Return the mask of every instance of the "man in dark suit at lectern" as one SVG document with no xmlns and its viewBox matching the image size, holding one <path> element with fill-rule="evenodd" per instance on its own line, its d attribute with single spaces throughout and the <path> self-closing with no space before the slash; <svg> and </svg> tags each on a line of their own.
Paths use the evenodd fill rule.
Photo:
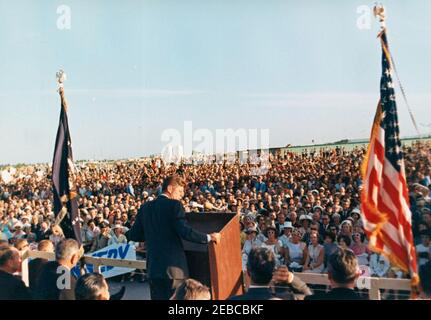
<svg viewBox="0 0 431 320">
<path fill-rule="evenodd" d="M 137 242 L 145 242 L 147 250 L 147 274 L 149 281 L 152 300 L 168 300 L 173 294 L 177 286 L 184 280 L 188 278 L 188 269 L 186 257 L 181 239 L 204 244 L 213 241 L 217 244 L 220 240 L 220 233 L 204 234 L 193 229 L 186 221 L 184 209 L 180 201 L 184 194 L 184 182 L 180 176 L 175 175 L 166 178 L 163 183 L 162 188 L 162 194 L 153 201 L 147 202 L 140 208 L 134 224 L 130 231 L 127 234 L 128 239 Z"/>
</svg>

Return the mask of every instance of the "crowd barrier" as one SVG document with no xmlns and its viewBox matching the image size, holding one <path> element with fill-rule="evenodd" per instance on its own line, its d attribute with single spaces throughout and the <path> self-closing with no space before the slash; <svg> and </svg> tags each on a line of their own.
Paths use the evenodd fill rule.
<svg viewBox="0 0 431 320">
<path fill-rule="evenodd" d="M 378 278 L 372 277 L 363 277 L 359 280 L 360 288 L 363 289 L 368 290 L 369 298 L 372 300 L 381 300 L 381 290 L 407 291 L 411 292 L 411 284 L 409 279 Z M 103 266 L 121 267 L 146 270 L 146 260 L 124 260 L 86 256 L 84 256 L 84 263 L 92 265 L 95 272 L 100 272 L 100 268 Z M 30 258 L 43 258 L 51 261 L 55 259 L 55 254 L 53 253 L 30 250 L 26 250 L 22 256 L 22 279 L 28 286 L 28 263 Z M 301 273 L 295 273 L 296 276 L 300 277 L 303 281 L 309 285 L 321 285 L 325 286 L 330 285 L 327 274 Z"/>
</svg>

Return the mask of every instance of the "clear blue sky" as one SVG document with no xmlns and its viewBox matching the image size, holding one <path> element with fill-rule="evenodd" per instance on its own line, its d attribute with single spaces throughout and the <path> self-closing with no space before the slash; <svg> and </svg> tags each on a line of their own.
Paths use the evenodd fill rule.
<svg viewBox="0 0 431 320">
<path fill-rule="evenodd" d="M 359 15 L 356 11 L 359 5 L 373 5 L 372 1 L 321 0 L 317 1 L 283 0 L 218 0 L 146 1 L 80 0 L 68 1 L 0 0 L 0 163 L 35 162 L 51 162 L 59 112 L 59 98 L 56 92 L 55 72 L 62 67 L 67 73 L 66 91 L 70 106 L 69 117 L 75 159 L 92 159 L 137 157 L 161 152 L 163 144 L 160 138 L 163 130 L 169 128 L 182 129 L 183 121 L 192 120 L 194 128 L 222 129 L 227 128 L 269 128 L 271 146 L 328 142 L 348 138 L 368 138 L 379 94 L 380 48 L 376 36 L 379 26 L 373 18 L 370 30 L 358 30 L 356 23 Z M 431 2 L 427 0 L 387 0 L 389 38 L 402 80 L 423 133 L 429 133 L 431 121 L 431 66 L 429 59 L 431 48 Z M 57 29 L 57 7 L 63 3 L 71 7 L 71 30 Z M 400 95 L 398 101 L 402 136 L 416 134 Z"/>
</svg>

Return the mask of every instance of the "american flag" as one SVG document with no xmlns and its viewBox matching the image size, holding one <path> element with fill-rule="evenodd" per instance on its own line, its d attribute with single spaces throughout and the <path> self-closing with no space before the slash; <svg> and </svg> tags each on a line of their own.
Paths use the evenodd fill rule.
<svg viewBox="0 0 431 320">
<path fill-rule="evenodd" d="M 384 29 L 380 35 L 382 47 L 382 73 L 380 87 L 380 99 L 375 117 L 367 153 L 362 166 L 363 187 L 361 195 L 361 207 L 365 231 L 369 239 L 370 249 L 381 253 L 390 259 L 393 265 L 400 268 L 412 278 L 414 284 L 417 284 L 417 265 L 412 230 L 408 190 L 407 186 L 399 131 L 399 127 L 394 87 L 391 74 L 392 69 L 391 58 L 388 46 L 386 31 Z"/>
</svg>

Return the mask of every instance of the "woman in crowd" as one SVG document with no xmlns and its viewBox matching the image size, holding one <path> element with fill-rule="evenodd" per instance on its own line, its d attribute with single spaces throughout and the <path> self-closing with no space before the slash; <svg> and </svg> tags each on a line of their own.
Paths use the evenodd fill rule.
<svg viewBox="0 0 431 320">
<path fill-rule="evenodd" d="M 353 233 L 353 225 L 351 221 L 349 220 L 345 220 L 341 223 L 340 230 L 340 234 L 351 238 Z"/>
<path fill-rule="evenodd" d="M 0 214 L 0 240 L 8 240 L 11 238 L 12 234 L 10 231 L 8 224 L 8 221 L 6 216 L 1 216 Z"/>
<path fill-rule="evenodd" d="M 108 245 L 117 244 L 125 244 L 128 242 L 127 239 L 123 233 L 123 228 L 120 224 L 116 224 L 113 229 L 113 234 L 112 232 L 111 237 L 108 241 Z"/>
<path fill-rule="evenodd" d="M 291 241 L 287 243 L 287 247 L 284 247 L 285 251 L 285 258 L 286 264 L 290 270 L 295 271 L 302 271 L 308 252 L 307 247 L 305 243 L 301 241 L 302 237 L 301 231 L 296 227 L 292 232 Z"/>
<path fill-rule="evenodd" d="M 364 266 L 368 266 L 369 264 L 369 253 L 368 246 L 363 242 L 364 238 L 365 238 L 363 234 L 358 233 L 354 233 L 352 237 L 353 241 L 351 245 L 350 244 L 350 249 L 353 251 L 356 256 L 358 260 L 358 264 Z"/>
<path fill-rule="evenodd" d="M 337 238 L 337 242 L 338 246 L 339 246 L 343 249 L 347 250 L 352 251 L 350 248 L 351 242 L 352 242 L 350 237 L 346 236 L 347 235 L 343 235 L 339 234 Z"/>
<path fill-rule="evenodd" d="M 338 248 L 337 244 L 335 243 L 336 237 L 332 232 L 328 231 L 327 231 L 324 236 L 324 245 L 323 243 L 324 251 L 324 261 L 325 271 L 327 267 L 327 263 L 331 254 L 335 252 Z"/>
<path fill-rule="evenodd" d="M 249 253 L 254 248 L 260 247 L 263 244 L 256 238 L 257 236 L 257 230 L 255 226 L 251 226 L 245 230 L 246 238 L 244 245 L 242 249 L 242 255 L 243 269 L 245 272 Z"/>
<path fill-rule="evenodd" d="M 304 237 L 305 236 L 309 233 L 310 224 L 312 220 L 312 218 L 307 214 L 302 214 L 299 219 L 299 221 L 301 225 L 300 230 Z"/>
<path fill-rule="evenodd" d="M 312 232 L 310 235 L 310 244 L 308 247 L 308 252 L 304 266 L 303 271 L 305 272 L 318 273 L 322 273 L 324 269 L 324 247 L 319 244 L 319 236 L 317 232 Z"/>
<path fill-rule="evenodd" d="M 276 266 L 280 265 L 282 262 L 281 260 L 284 253 L 281 242 L 278 239 L 277 233 L 277 229 L 276 228 L 272 226 L 268 226 L 266 230 L 266 234 L 267 240 L 261 244 L 261 247 L 266 248 L 273 252 L 276 259 Z"/>
<path fill-rule="evenodd" d="M 10 241 L 13 243 L 15 243 L 16 240 L 20 239 L 25 238 L 25 233 L 23 230 L 23 224 L 20 222 L 16 222 L 13 226 L 13 228 L 14 232 L 12 233 Z"/>
</svg>

